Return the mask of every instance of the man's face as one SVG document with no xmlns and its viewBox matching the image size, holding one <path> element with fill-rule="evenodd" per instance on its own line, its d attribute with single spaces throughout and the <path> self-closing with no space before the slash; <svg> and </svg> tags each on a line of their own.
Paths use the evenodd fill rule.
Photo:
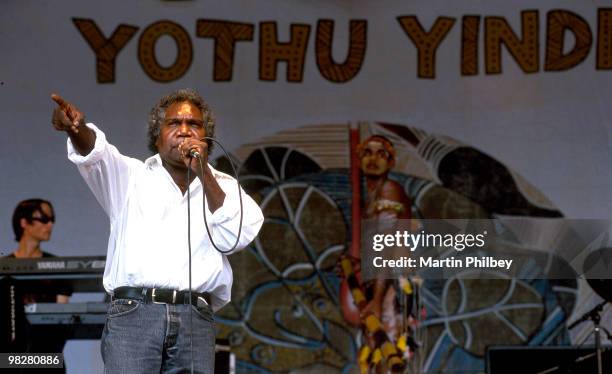
<svg viewBox="0 0 612 374">
<path fill-rule="evenodd" d="M 385 148 L 383 143 L 376 140 L 372 140 L 365 144 L 361 154 L 361 170 L 365 175 L 376 176 L 380 176 L 388 172 L 393 167 L 393 161 L 389 159 L 392 157 Z"/>
<path fill-rule="evenodd" d="M 166 162 L 171 164 L 185 166 L 180 153 L 178 147 L 185 139 L 191 137 L 200 139 L 206 136 L 206 133 L 202 113 L 198 107 L 188 101 L 184 101 L 171 104 L 166 111 L 165 117 L 160 128 L 160 133 L 155 144 L 162 159 Z"/>
<path fill-rule="evenodd" d="M 30 222 L 24 219 L 22 220 L 23 236 L 40 241 L 47 241 L 50 239 L 55 219 L 53 210 L 47 203 L 43 203 L 40 210 L 35 211 L 32 215 Z"/>
</svg>

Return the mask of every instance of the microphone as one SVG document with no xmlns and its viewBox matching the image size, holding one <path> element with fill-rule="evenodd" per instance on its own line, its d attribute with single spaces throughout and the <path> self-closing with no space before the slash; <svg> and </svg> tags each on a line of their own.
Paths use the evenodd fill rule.
<svg viewBox="0 0 612 374">
<path fill-rule="evenodd" d="M 189 153 L 189 156 L 192 158 L 200 158 L 200 153 L 195 149 L 191 149 Z"/>
</svg>

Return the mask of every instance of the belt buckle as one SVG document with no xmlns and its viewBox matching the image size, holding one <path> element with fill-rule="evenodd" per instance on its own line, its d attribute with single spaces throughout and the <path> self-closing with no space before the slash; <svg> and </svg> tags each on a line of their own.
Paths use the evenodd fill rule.
<svg viewBox="0 0 612 374">
<path fill-rule="evenodd" d="M 200 301 L 202 301 L 205 306 L 208 306 L 209 304 L 203 296 L 198 296 L 197 298 L 197 302 L 198 306 L 197 304 L 198 308 L 200 305 Z"/>
<path fill-rule="evenodd" d="M 156 289 L 154 288 L 153 287 L 151 295 L 151 299 L 152 303 L 157 304 L 166 304 L 166 302 L 156 301 Z M 177 290 L 176 292 L 176 290 L 173 290 L 172 301 L 173 305 L 176 301 Z"/>
</svg>

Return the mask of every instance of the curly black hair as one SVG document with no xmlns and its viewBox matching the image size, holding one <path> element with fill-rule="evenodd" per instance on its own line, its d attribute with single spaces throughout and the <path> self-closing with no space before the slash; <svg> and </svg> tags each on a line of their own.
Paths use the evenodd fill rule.
<svg viewBox="0 0 612 374">
<path fill-rule="evenodd" d="M 161 98 L 157 104 L 151 109 L 149 117 L 147 134 L 148 136 L 148 149 L 154 154 L 158 152 L 156 142 L 159 136 L 161 125 L 165 117 L 167 108 L 174 103 L 188 101 L 190 102 L 201 110 L 205 123 L 205 131 L 207 137 L 214 137 L 215 125 L 215 120 L 212 112 L 209 106 L 195 90 L 191 89 L 179 89 Z M 208 153 L 210 155 L 213 148 L 213 142 L 207 139 Z"/>
</svg>

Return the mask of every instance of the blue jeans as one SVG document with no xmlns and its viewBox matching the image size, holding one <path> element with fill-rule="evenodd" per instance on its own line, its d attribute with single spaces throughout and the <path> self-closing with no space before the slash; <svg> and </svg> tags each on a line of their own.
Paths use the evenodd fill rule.
<svg viewBox="0 0 612 374">
<path fill-rule="evenodd" d="M 198 307 L 182 304 L 150 304 L 135 300 L 123 299 L 112 299 L 101 340 L 101 350 L 105 368 L 105 374 L 168 373 L 190 373 L 191 361 L 189 333 L 193 340 L 193 351 L 194 373 L 203 374 L 214 374 L 214 350 L 215 340 L 213 312 L 209 306 Z M 190 326 L 189 309 L 193 311 L 193 326 Z"/>
</svg>

